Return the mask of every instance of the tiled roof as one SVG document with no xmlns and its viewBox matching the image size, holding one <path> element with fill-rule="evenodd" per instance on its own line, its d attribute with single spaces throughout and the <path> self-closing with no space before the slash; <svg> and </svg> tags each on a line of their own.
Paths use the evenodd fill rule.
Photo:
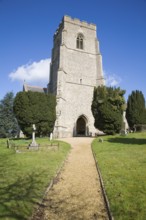
<svg viewBox="0 0 146 220">
<path fill-rule="evenodd" d="M 45 88 L 37 86 L 33 86 L 25 84 L 23 86 L 23 91 L 27 91 L 25 92 L 29 91 L 36 92 L 44 93 L 47 93 L 47 88 Z"/>
</svg>

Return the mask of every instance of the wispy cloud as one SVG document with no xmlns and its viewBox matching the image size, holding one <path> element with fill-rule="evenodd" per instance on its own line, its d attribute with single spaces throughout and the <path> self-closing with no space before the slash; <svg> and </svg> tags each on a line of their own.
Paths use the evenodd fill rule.
<svg viewBox="0 0 146 220">
<path fill-rule="evenodd" d="M 9 78 L 13 81 L 17 81 L 21 82 L 26 81 L 26 83 L 34 83 L 38 85 L 45 84 L 47 84 L 49 80 L 49 74 L 51 58 L 48 59 L 43 59 L 37 62 L 35 61 L 30 63 L 30 62 L 24 65 L 20 66 L 9 74 Z M 122 80 L 121 79 L 118 75 L 107 73 L 104 69 L 104 74 L 105 82 L 106 86 L 110 86 L 114 87 L 115 86 L 119 86 Z"/>
<path fill-rule="evenodd" d="M 37 62 L 30 62 L 24 65 L 20 66 L 15 70 L 13 71 L 9 74 L 9 78 L 13 81 L 26 81 L 26 83 L 37 83 L 39 85 L 44 83 L 47 84 L 49 79 L 49 75 L 50 63 L 51 59 L 43 59 Z"/>
<path fill-rule="evenodd" d="M 122 80 L 118 75 L 114 74 L 106 73 L 108 72 L 104 71 L 104 75 L 105 81 L 106 86 L 110 86 L 114 87 L 115 86 L 119 86 Z"/>
</svg>

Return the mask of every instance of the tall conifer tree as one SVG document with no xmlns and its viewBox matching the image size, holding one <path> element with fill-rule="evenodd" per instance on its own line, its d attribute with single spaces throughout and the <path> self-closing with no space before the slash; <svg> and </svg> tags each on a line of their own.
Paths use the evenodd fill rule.
<svg viewBox="0 0 146 220">
<path fill-rule="evenodd" d="M 140 124 L 146 124 L 146 113 L 145 104 L 145 100 L 144 96 L 142 92 L 138 90 L 134 91 L 132 91 L 131 95 L 129 95 L 127 103 L 126 116 L 129 126 L 132 128 L 137 125 Z"/>
<path fill-rule="evenodd" d="M 5 97 L 1 100 L 0 105 L 0 137 L 4 137 L 2 138 L 9 137 L 13 137 L 17 135 L 19 130 L 18 124 L 14 114 L 13 111 L 13 106 L 14 96 L 13 92 L 10 92 L 5 95 Z"/>
<path fill-rule="evenodd" d="M 29 92 L 21 92 L 17 93 L 17 94 L 14 101 L 14 112 L 18 121 L 20 127 L 23 132 L 26 136 L 30 137 L 32 133 L 32 125 L 35 124 L 36 126 L 36 136 L 46 136 L 53 131 L 54 124 L 56 117 L 55 108 L 56 104 L 56 100 L 54 96 L 50 94 L 46 94 L 37 92 L 27 91 Z"/>
<path fill-rule="evenodd" d="M 94 91 L 92 106 L 91 107 L 95 122 L 94 124 L 96 128 L 106 133 L 107 134 L 112 134 L 117 133 L 121 130 L 122 124 L 122 117 L 125 104 L 125 101 L 123 96 L 125 92 L 126 91 L 119 89 L 121 88 L 115 88 L 109 87 L 102 86 L 95 88 Z"/>
</svg>

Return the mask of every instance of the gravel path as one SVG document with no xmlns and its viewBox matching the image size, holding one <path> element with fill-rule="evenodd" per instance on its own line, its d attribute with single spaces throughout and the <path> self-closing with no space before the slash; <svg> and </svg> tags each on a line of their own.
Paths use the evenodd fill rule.
<svg viewBox="0 0 146 220">
<path fill-rule="evenodd" d="M 91 147 L 92 138 L 67 138 L 62 140 L 71 144 L 72 148 L 67 160 L 60 174 L 58 179 L 51 189 L 48 193 L 45 200 L 45 208 L 43 212 L 43 217 L 40 219 L 47 220 L 97 220 L 95 219 L 102 220 L 107 220 L 108 218 L 103 198 L 98 175 L 96 168 L 94 159 L 92 154 Z"/>
</svg>

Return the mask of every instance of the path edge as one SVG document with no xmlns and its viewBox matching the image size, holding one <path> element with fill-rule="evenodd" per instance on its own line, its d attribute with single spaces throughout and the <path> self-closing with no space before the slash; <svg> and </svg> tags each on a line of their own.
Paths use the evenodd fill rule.
<svg viewBox="0 0 146 220">
<path fill-rule="evenodd" d="M 98 164 L 97 160 L 95 156 L 95 153 L 93 152 L 92 143 L 91 144 L 91 148 L 92 152 L 96 167 L 98 175 L 99 175 L 100 186 L 101 186 L 103 196 L 106 208 L 107 208 L 107 212 L 109 220 L 114 220 L 114 218 L 111 211 L 110 206 L 106 192 L 105 188 L 101 174 Z"/>
<path fill-rule="evenodd" d="M 55 183 L 55 181 L 59 176 L 65 164 L 66 163 L 71 150 L 71 145 L 68 143 L 70 146 L 70 150 L 67 154 L 65 158 L 60 166 L 56 172 L 54 176 L 50 181 L 46 190 L 42 199 L 39 199 L 41 200 L 36 203 L 38 204 L 36 208 L 34 208 L 34 210 L 32 214 L 28 219 L 29 220 L 33 220 L 37 219 L 34 217 L 36 217 L 35 215 L 40 212 L 45 208 L 45 205 L 43 205 L 45 201 L 46 196 Z M 41 219 L 39 218 L 38 218 L 39 220 Z"/>
</svg>

